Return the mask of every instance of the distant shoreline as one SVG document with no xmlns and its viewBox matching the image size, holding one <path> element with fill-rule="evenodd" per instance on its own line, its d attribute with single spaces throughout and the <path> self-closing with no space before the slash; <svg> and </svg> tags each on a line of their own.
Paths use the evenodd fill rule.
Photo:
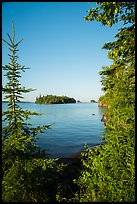
<svg viewBox="0 0 137 204">
<path fill-rule="evenodd" d="M 66 104 L 82 104 L 86 103 L 93 104 L 93 102 L 77 102 L 75 103 L 63 103 Z M 36 104 L 35 102 L 27 101 L 21 101 L 16 103 L 35 103 Z M 8 103 L 10 101 L 2 101 L 2 103 Z M 46 105 L 59 105 L 57 104 L 43 104 Z M 37 104 L 39 105 L 44 105 L 42 104 Z M 97 102 L 96 101 L 96 103 L 97 103 Z M 61 103 L 61 105 L 62 105 L 62 104 Z"/>
</svg>

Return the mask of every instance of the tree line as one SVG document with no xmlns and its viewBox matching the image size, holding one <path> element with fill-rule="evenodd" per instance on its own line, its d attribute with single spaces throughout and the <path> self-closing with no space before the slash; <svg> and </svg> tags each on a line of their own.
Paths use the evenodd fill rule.
<svg viewBox="0 0 137 204">
<path fill-rule="evenodd" d="M 100 72 L 102 85 L 102 89 L 105 93 L 98 101 L 107 108 L 105 114 L 107 118 L 105 129 L 106 133 L 103 137 L 105 143 L 92 149 L 87 149 L 81 154 L 81 158 L 76 162 L 71 160 L 67 161 L 57 159 L 50 159 L 45 150 L 40 149 L 35 142 L 37 133 L 46 133 L 46 131 L 51 125 L 38 126 L 33 128 L 27 121 L 31 115 L 38 115 L 40 114 L 27 110 L 23 110 L 18 103 L 23 98 L 22 94 L 29 92 L 34 90 L 22 87 L 19 80 L 22 72 L 29 68 L 19 64 L 17 54 L 18 50 L 18 46 L 22 40 L 15 42 L 15 30 L 12 23 L 12 36 L 8 35 L 9 41 L 3 40 L 9 47 L 10 52 L 9 56 L 10 62 L 6 65 L 2 67 L 8 80 L 6 85 L 2 87 L 2 91 L 6 94 L 5 99 L 8 99 L 8 109 L 3 112 L 3 121 L 8 122 L 2 129 L 2 200 L 8 202 L 65 202 L 135 202 L 135 2 L 97 2 L 97 6 L 87 10 L 88 14 L 85 18 L 86 21 L 98 21 L 105 25 L 112 26 L 119 21 L 123 21 L 123 27 L 121 27 L 115 37 L 116 40 L 105 44 L 102 49 L 108 49 L 108 57 L 112 60 L 112 64 L 103 68 Z"/>
<path fill-rule="evenodd" d="M 135 201 L 135 2 L 97 2 L 97 6 L 88 10 L 88 14 L 85 18 L 86 21 L 97 21 L 104 25 L 111 27 L 119 21 L 123 22 L 123 25 L 115 36 L 115 41 L 107 43 L 102 48 L 108 50 L 108 58 L 112 60 L 112 64 L 109 66 L 104 66 L 100 72 L 101 78 L 102 88 L 104 95 L 100 97 L 99 102 L 100 106 L 105 107 L 105 116 L 107 119 L 105 129 L 106 133 L 103 137 L 105 144 L 90 150 L 82 154 L 83 169 L 78 180 L 75 181 L 79 186 L 81 193 L 76 193 L 73 201 L 84 202 L 131 202 Z"/>
<path fill-rule="evenodd" d="M 61 96 L 51 95 L 41 96 L 41 94 L 38 98 L 37 96 L 36 99 L 35 103 L 38 104 L 61 104 L 72 103 L 76 103 L 76 100 L 74 98 L 70 98 L 66 96 Z"/>
</svg>

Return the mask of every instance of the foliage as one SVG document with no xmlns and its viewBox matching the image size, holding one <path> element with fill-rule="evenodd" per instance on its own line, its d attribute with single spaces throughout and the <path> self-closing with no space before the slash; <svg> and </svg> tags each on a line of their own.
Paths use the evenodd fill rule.
<svg viewBox="0 0 137 204">
<path fill-rule="evenodd" d="M 118 22 L 119 21 L 123 21 L 124 25 L 125 25 L 129 23 L 134 23 L 135 21 L 135 2 L 97 2 L 98 7 L 94 8 L 93 6 L 91 9 L 87 11 L 88 13 L 88 15 L 83 18 L 87 21 L 98 21 L 102 23 L 102 25 L 107 25 L 110 27 L 114 24 Z"/>
<path fill-rule="evenodd" d="M 3 128 L 2 145 L 2 183 L 3 191 L 2 193 L 3 201 L 16 202 L 56 202 L 54 201 L 62 202 L 66 201 L 77 202 L 126 202 L 135 201 L 135 166 L 134 162 L 135 158 L 135 67 L 135 2 L 97 2 L 98 7 L 90 9 L 84 20 L 91 21 L 97 20 L 104 25 L 112 26 L 119 21 L 123 21 L 124 27 L 121 28 L 115 37 L 116 41 L 104 44 L 103 49 L 108 49 L 108 57 L 112 60 L 112 64 L 108 67 L 103 67 L 101 72 L 100 72 L 104 94 L 97 102 L 103 102 L 107 108 L 106 110 L 107 120 L 106 125 L 105 143 L 92 149 L 88 149 L 81 154 L 82 160 L 75 163 L 61 161 L 53 159 L 49 159 L 45 152 L 40 149 L 36 144 L 36 134 L 45 131 L 51 125 L 40 126 L 33 128 L 27 121 L 30 115 L 39 115 L 34 112 L 22 110 L 19 104 L 23 94 L 33 90 L 21 86 L 19 80 L 22 71 L 24 72 L 27 68 L 18 64 L 17 48 L 22 39 L 17 43 L 14 42 L 15 34 L 13 24 L 12 27 L 12 39 L 8 33 L 9 42 L 3 41 L 7 43 L 12 54 L 9 54 L 11 62 L 7 65 L 3 66 L 3 69 L 8 72 L 4 75 L 9 79 L 7 85 L 1 89 L 6 94 L 5 98 L 9 99 L 8 110 L 3 113 L 4 120 L 8 124 Z M 36 103 L 47 103 L 47 97 L 49 103 L 65 103 L 64 99 L 58 98 L 56 96 L 48 95 L 36 99 Z"/>
<path fill-rule="evenodd" d="M 78 177 L 80 165 L 81 161 L 73 159 L 67 159 L 63 160 L 55 159 L 49 159 L 45 151 L 41 149 L 37 146 L 35 142 L 37 133 L 44 133 L 44 130 L 50 128 L 50 125 L 40 126 L 36 127 L 32 127 L 27 121 L 31 115 L 41 115 L 37 113 L 27 110 L 23 110 L 20 105 L 20 99 L 23 97 L 22 94 L 34 90 L 32 89 L 26 89 L 25 87 L 21 87 L 19 80 L 21 76 L 21 71 L 25 71 L 26 67 L 19 65 L 17 61 L 18 57 L 16 53 L 18 51 L 17 47 L 22 40 L 17 43 L 14 42 L 15 33 L 14 29 L 14 25 L 12 23 L 12 37 L 8 34 L 9 42 L 3 39 L 4 42 L 9 45 L 9 50 L 13 53 L 9 55 L 11 62 L 7 65 L 3 66 L 3 70 L 7 71 L 5 75 L 8 79 L 8 83 L 2 89 L 6 99 L 9 99 L 8 105 L 8 109 L 3 112 L 3 120 L 7 125 L 3 126 L 2 145 L 2 199 L 5 202 L 53 202 L 57 201 L 61 202 L 71 198 L 75 193 L 78 185 L 73 183 L 73 179 Z M 69 98 L 64 97 L 64 100 Z"/>
<path fill-rule="evenodd" d="M 91 99 L 90 102 L 93 103 L 98 103 L 93 99 Z"/>
<path fill-rule="evenodd" d="M 108 57 L 112 60 L 112 64 L 108 67 L 104 67 L 100 73 L 102 80 L 104 95 L 98 100 L 103 102 L 108 107 L 106 114 L 108 119 L 106 123 L 106 133 L 104 137 L 106 143 L 93 149 L 87 151 L 82 154 L 83 170 L 81 171 L 81 175 L 76 183 L 79 185 L 80 191 L 75 194 L 73 201 L 86 202 L 129 202 L 135 201 L 135 134 L 135 2 L 97 2 L 98 7 L 92 8 L 88 11 L 89 15 L 84 18 L 88 21 L 98 21 L 105 25 L 111 26 L 119 21 L 123 21 L 123 26 L 115 37 L 117 40 L 113 42 L 107 43 L 102 48 L 108 50 Z"/>
<path fill-rule="evenodd" d="M 39 95 L 41 96 L 37 97 L 35 103 L 40 104 L 59 104 L 72 103 L 76 103 L 76 100 L 74 98 L 70 98 L 66 96 L 61 96 L 51 95 L 43 96 Z"/>
<path fill-rule="evenodd" d="M 33 201 L 37 200 L 37 194 L 35 190 L 34 186 L 38 186 L 41 187 L 40 172 L 46 171 L 52 168 L 52 164 L 55 159 L 49 159 L 46 154 L 44 150 L 42 150 L 37 146 L 35 142 L 37 133 L 42 133 L 51 126 L 49 125 L 39 126 L 33 128 L 27 121 L 30 115 L 40 115 L 37 113 L 26 110 L 23 110 L 19 104 L 21 98 L 23 98 L 22 94 L 32 91 L 34 89 L 26 89 L 25 87 L 21 87 L 19 80 L 21 76 L 21 71 L 25 71 L 27 69 L 25 66 L 21 66 L 17 61 L 18 57 L 17 54 L 18 50 L 18 46 L 23 39 L 16 43 L 15 42 L 15 34 L 14 25 L 12 22 L 12 38 L 8 33 L 9 42 L 3 39 L 4 42 L 8 45 L 11 52 L 9 55 L 10 61 L 7 65 L 3 66 L 3 68 L 6 72 L 5 76 L 7 77 L 8 81 L 6 86 L 2 87 L 2 90 L 5 95 L 5 99 L 8 99 L 8 109 L 3 112 L 4 121 L 6 122 L 6 126 L 3 127 L 2 144 L 2 177 L 3 175 L 2 185 L 3 189 L 2 196 L 3 201 Z M 39 175 L 39 177 L 35 177 L 35 175 Z"/>
</svg>

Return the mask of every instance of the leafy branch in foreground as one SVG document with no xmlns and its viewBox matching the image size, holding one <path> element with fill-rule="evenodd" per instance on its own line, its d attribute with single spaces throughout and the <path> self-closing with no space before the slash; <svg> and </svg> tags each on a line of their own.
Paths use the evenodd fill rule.
<svg viewBox="0 0 137 204">
<path fill-rule="evenodd" d="M 97 2 L 97 7 L 88 10 L 88 14 L 84 19 L 88 21 L 99 21 L 101 24 L 110 26 L 110 27 L 119 21 L 123 21 L 125 27 L 121 28 L 116 36 L 117 40 L 113 42 L 107 43 L 102 48 L 108 50 L 108 58 L 112 59 L 112 64 L 108 67 L 103 67 L 103 69 L 100 73 L 103 87 L 104 95 L 100 98 L 99 102 L 103 102 L 103 106 L 107 107 L 106 112 L 107 119 L 105 128 L 107 129 L 104 138 L 106 142 L 102 145 L 82 153 L 83 170 L 81 171 L 81 175 L 78 180 L 74 180 L 79 186 L 80 189 L 71 201 L 86 202 L 135 202 L 135 2 Z"/>
<path fill-rule="evenodd" d="M 3 194 L 2 192 L 3 201 L 37 201 L 38 194 L 34 186 L 40 185 L 40 172 L 45 171 L 48 169 L 52 168 L 52 163 L 55 159 L 49 159 L 46 154 L 45 151 L 40 149 L 35 143 L 36 139 L 36 134 L 41 133 L 51 127 L 49 125 L 39 126 L 33 128 L 27 121 L 31 115 L 40 115 L 40 114 L 26 110 L 23 110 L 19 104 L 20 100 L 23 98 L 22 94 L 27 93 L 35 89 L 27 89 L 21 86 L 19 79 L 21 76 L 21 72 L 25 72 L 27 68 L 19 64 L 17 60 L 19 58 L 17 55 L 18 49 L 18 45 L 22 42 L 23 38 L 15 44 L 15 34 L 14 25 L 12 22 L 12 37 L 7 33 L 9 41 L 3 40 L 9 47 L 10 52 L 9 56 L 10 62 L 6 65 L 1 67 L 6 71 L 5 77 L 6 76 L 8 80 L 6 85 L 2 87 L 2 90 L 5 95 L 5 99 L 8 99 L 8 109 L 3 112 L 3 119 L 6 123 L 2 130 L 3 131 L 2 138 L 2 171 L 3 181 L 2 179 Z M 33 177 L 33 173 L 38 176 Z"/>
</svg>

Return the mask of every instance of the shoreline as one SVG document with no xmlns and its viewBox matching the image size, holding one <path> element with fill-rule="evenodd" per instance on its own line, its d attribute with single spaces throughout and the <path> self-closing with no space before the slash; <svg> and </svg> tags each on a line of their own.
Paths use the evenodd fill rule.
<svg viewBox="0 0 137 204">
<path fill-rule="evenodd" d="M 90 147 L 89 148 L 76 153 L 71 154 L 66 157 L 63 158 L 81 158 L 81 153 L 85 152 L 92 149 L 102 145 L 106 143 L 104 142 L 100 143 L 102 144 L 98 144 L 94 146 Z"/>
</svg>

